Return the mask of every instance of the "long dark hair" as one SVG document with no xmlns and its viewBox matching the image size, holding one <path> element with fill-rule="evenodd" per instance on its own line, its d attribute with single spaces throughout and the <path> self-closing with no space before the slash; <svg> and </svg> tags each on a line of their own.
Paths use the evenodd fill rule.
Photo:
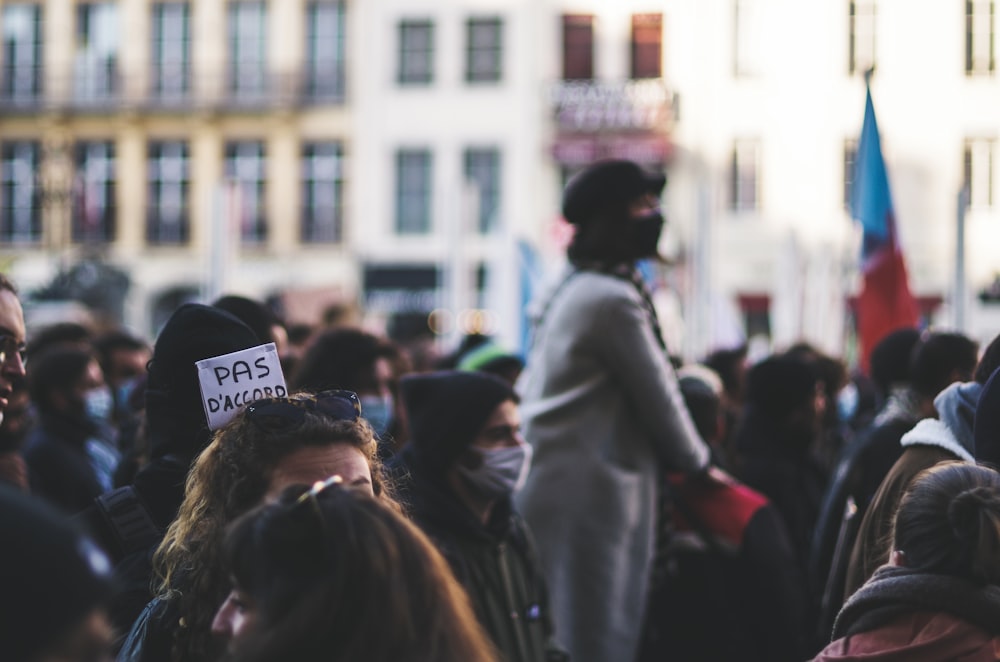
<svg viewBox="0 0 1000 662">
<path fill-rule="evenodd" d="M 903 553 L 906 568 L 933 573 L 957 576 L 982 584 L 1000 584 L 1000 474 L 989 468 L 965 463 L 947 462 L 928 469 L 918 475 L 902 499 L 895 518 L 893 547 Z"/>
<path fill-rule="evenodd" d="M 282 660 L 337 662 L 493 662 L 496 658 L 464 594 L 441 555 L 413 524 L 372 498 L 335 484 L 316 492 L 300 486 L 289 487 L 278 502 L 263 506 L 238 519 L 227 536 L 224 552 L 235 586 L 249 595 L 258 611 L 254 628 L 233 642 L 229 659 L 250 662 Z"/>
</svg>

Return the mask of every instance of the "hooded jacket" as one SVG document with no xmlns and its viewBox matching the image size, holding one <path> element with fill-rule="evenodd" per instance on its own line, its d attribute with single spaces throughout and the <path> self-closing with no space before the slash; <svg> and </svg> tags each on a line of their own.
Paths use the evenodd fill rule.
<svg viewBox="0 0 1000 662">
<path fill-rule="evenodd" d="M 395 458 L 392 469 L 398 478 L 399 498 L 416 524 L 430 537 L 449 563 L 456 577 L 466 590 L 478 619 L 506 662 L 562 662 L 569 659 L 553 640 L 544 582 L 530 536 L 523 521 L 514 511 L 509 497 L 496 502 L 485 525 L 465 506 L 439 473 L 430 468 L 411 445 Z"/>
<path fill-rule="evenodd" d="M 903 495 L 914 478 L 922 471 L 942 461 L 957 461 L 974 462 L 973 422 L 982 386 L 974 383 L 954 383 L 939 394 L 934 400 L 940 419 L 923 419 L 899 441 L 904 451 L 884 480 L 863 517 L 847 569 L 844 595 L 849 596 L 863 584 L 879 566 L 888 561 L 893 515 Z"/>
<path fill-rule="evenodd" d="M 895 566 L 883 566 L 873 576 L 844 606 L 837 618 L 833 635 L 835 640 L 814 659 L 818 662 L 837 661 L 921 662 L 925 661 L 958 660 L 965 662 L 996 661 L 1000 652 L 1000 586 L 980 586 L 960 578 L 922 573 Z"/>
</svg>

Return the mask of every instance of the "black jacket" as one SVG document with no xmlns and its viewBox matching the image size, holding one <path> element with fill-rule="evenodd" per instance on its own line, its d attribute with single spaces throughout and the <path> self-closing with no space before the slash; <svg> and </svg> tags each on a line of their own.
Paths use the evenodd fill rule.
<svg viewBox="0 0 1000 662">
<path fill-rule="evenodd" d="M 425 470 L 411 448 L 407 448 L 390 464 L 399 488 L 399 497 L 413 520 L 433 541 L 451 566 L 456 577 L 466 590 L 478 619 L 506 662 L 555 662 L 568 660 L 568 656 L 553 641 L 544 583 L 527 527 L 513 509 L 509 498 L 498 502 L 494 507 L 489 522 L 484 526 L 444 482 Z"/>
</svg>

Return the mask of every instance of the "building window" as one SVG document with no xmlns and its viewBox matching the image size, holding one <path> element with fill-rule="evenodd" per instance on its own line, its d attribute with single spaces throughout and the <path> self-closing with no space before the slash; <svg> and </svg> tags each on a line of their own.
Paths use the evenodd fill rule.
<svg viewBox="0 0 1000 662">
<path fill-rule="evenodd" d="M 240 234 L 243 242 L 249 244 L 263 243 L 267 237 L 266 208 L 265 201 L 266 161 L 264 143 L 259 141 L 240 141 L 227 143 L 225 149 L 225 175 L 228 180 L 237 184 L 239 191 L 239 200 L 238 207 Z"/>
<path fill-rule="evenodd" d="M 858 143 L 857 139 L 848 139 L 844 141 L 843 154 L 843 203 L 846 209 L 851 210 L 851 203 L 854 178 L 856 170 L 856 163 Z"/>
<path fill-rule="evenodd" d="M 343 215 L 343 151 L 340 143 L 332 142 L 304 144 L 302 151 L 302 198 L 301 239 L 302 243 L 333 243 L 342 241 Z"/>
<path fill-rule="evenodd" d="M 261 99 L 265 95 L 267 78 L 266 63 L 267 32 L 266 19 L 266 3 L 261 1 L 241 1 L 228 3 L 228 90 L 235 99 Z"/>
<path fill-rule="evenodd" d="M 2 17 L 3 25 L 3 96 L 14 103 L 35 101 L 41 95 L 42 77 L 41 8 L 38 4 L 8 4 L 3 9 Z"/>
<path fill-rule="evenodd" d="M 995 71 L 995 0 L 966 0 L 966 59 L 965 70 L 968 75 L 992 75 Z"/>
<path fill-rule="evenodd" d="M 865 73 L 876 66 L 875 54 L 876 36 L 876 0 L 849 0 L 849 74 Z"/>
<path fill-rule="evenodd" d="M 476 18 L 467 20 L 466 81 L 471 82 L 500 82 L 502 75 L 502 50 L 503 24 L 500 18 Z"/>
<path fill-rule="evenodd" d="M 663 33 L 662 14 L 656 13 L 650 14 L 637 14 L 632 16 L 631 41 L 631 78 L 635 79 L 644 78 L 662 78 L 662 37 Z"/>
<path fill-rule="evenodd" d="M 413 21 L 407 20 L 399 23 L 399 44 L 398 83 L 403 84 L 430 84 L 433 79 L 434 31 L 432 22 L 428 20 Z"/>
<path fill-rule="evenodd" d="M 78 143 L 76 147 L 75 162 L 76 173 L 73 186 L 72 240 L 81 243 L 103 243 L 113 241 L 115 237 L 116 226 L 115 169 L 115 147 L 112 141 Z"/>
<path fill-rule="evenodd" d="M 307 6 L 307 46 L 306 93 L 312 98 L 341 101 L 344 97 L 345 91 L 345 8 L 344 1 L 330 1 L 310 2 Z"/>
<path fill-rule="evenodd" d="M 762 4 L 760 0 L 734 0 L 734 8 L 735 16 L 734 25 L 735 29 L 734 38 L 734 72 L 737 77 L 751 77 L 760 75 L 763 70 L 763 44 L 762 37 L 766 33 L 763 21 Z"/>
<path fill-rule="evenodd" d="M 190 212 L 190 197 L 189 156 L 187 143 L 179 141 L 153 142 L 149 144 L 147 158 L 148 196 L 146 235 L 149 244 L 183 244 L 189 240 Z"/>
<path fill-rule="evenodd" d="M 479 232 L 485 234 L 497 228 L 499 224 L 499 214 L 501 168 L 500 151 L 494 148 L 472 148 L 464 151 L 464 172 L 466 181 L 476 186 L 478 195 L 478 206 L 477 221 Z"/>
<path fill-rule="evenodd" d="M 39 170 L 40 160 L 40 144 L 36 141 L 13 141 L 4 143 L 0 149 L 0 242 L 7 244 L 38 244 L 42 238 L 40 195 L 36 174 Z"/>
<path fill-rule="evenodd" d="M 563 55 L 563 80 L 591 80 L 594 76 L 594 17 L 590 15 L 575 15 L 563 15 L 562 19 Z"/>
<path fill-rule="evenodd" d="M 190 92 L 190 31 L 189 2 L 163 2 L 152 5 L 152 89 L 155 97 L 162 100 L 182 99 Z"/>
<path fill-rule="evenodd" d="M 965 141 L 963 159 L 963 179 L 964 185 L 968 192 L 970 206 L 974 208 L 988 209 L 993 207 L 994 201 L 995 163 L 996 141 L 989 139 L 969 139 Z"/>
<path fill-rule="evenodd" d="M 730 207 L 733 212 L 752 212 L 758 210 L 759 200 L 759 143 L 755 140 L 740 140 L 735 143 L 732 155 L 730 182 Z"/>
<path fill-rule="evenodd" d="M 74 63 L 74 76 L 75 96 L 78 101 L 91 103 L 112 101 L 119 88 L 118 74 L 119 42 L 120 38 L 118 4 L 114 2 L 82 3 L 77 5 L 76 18 L 76 51 Z"/>
<path fill-rule="evenodd" d="M 400 150 L 396 156 L 396 233 L 401 234 L 426 234 L 431 230 L 432 155 L 430 151 L 425 149 L 416 150 Z"/>
</svg>

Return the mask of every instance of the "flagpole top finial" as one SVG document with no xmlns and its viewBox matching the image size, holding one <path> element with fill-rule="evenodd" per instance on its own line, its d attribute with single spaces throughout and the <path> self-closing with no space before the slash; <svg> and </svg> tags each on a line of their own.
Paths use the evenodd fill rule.
<svg viewBox="0 0 1000 662">
<path fill-rule="evenodd" d="M 864 79 L 867 87 L 869 86 L 875 71 L 875 66 L 873 65 L 864 71 Z"/>
</svg>

